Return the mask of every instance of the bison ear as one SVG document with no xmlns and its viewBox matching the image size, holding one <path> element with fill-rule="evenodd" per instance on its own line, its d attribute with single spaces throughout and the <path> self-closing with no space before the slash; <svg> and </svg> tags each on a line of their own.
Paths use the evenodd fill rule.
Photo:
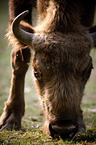
<svg viewBox="0 0 96 145">
<path fill-rule="evenodd" d="M 93 32 L 88 34 L 92 39 L 93 41 L 93 47 L 95 47 L 96 49 L 96 32 Z"/>
<path fill-rule="evenodd" d="M 27 15 L 29 11 L 27 10 L 25 11 L 20 14 L 13 20 L 12 25 L 12 31 L 16 38 L 21 42 L 27 45 L 31 46 L 32 44 L 32 39 L 34 35 L 34 33 L 32 33 L 27 32 L 20 28 L 20 21 Z M 32 31 L 34 32 L 34 30 Z"/>
</svg>

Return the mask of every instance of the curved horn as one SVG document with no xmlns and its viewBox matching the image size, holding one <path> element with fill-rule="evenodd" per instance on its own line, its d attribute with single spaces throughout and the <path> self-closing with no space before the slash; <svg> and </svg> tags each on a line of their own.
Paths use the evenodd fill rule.
<svg viewBox="0 0 96 145">
<path fill-rule="evenodd" d="M 32 40 L 33 34 L 25 31 L 21 29 L 19 25 L 21 20 L 27 15 L 29 11 L 27 10 L 25 11 L 20 14 L 13 20 L 12 25 L 12 29 L 13 33 L 18 40 L 27 45 L 32 45 L 31 42 L 32 44 Z"/>
</svg>

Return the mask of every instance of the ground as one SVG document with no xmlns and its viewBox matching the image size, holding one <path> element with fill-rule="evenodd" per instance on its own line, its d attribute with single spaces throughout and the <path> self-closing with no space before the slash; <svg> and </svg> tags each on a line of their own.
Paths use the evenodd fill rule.
<svg viewBox="0 0 96 145">
<path fill-rule="evenodd" d="M 86 86 L 83 99 L 82 102 L 82 108 L 84 112 L 84 120 L 86 124 L 87 129 L 87 133 L 83 134 L 79 134 L 71 141 L 64 141 L 60 139 L 60 141 L 53 141 L 48 135 L 44 134 L 43 133 L 43 128 L 42 130 L 43 122 L 43 116 L 42 109 L 40 104 L 39 97 L 37 94 L 37 91 L 32 78 L 32 73 L 31 66 L 26 76 L 25 93 L 26 108 L 25 115 L 22 120 L 22 129 L 19 131 L 9 131 L 3 130 L 5 131 L 0 131 L 0 144 L 13 144 L 22 145 L 39 144 L 50 145 L 61 144 L 59 145 L 66 144 L 70 144 L 72 145 L 76 143 L 76 144 L 91 145 L 95 145 L 96 143 L 96 49 L 91 52 L 92 59 L 93 57 L 93 62 L 94 68 L 91 74 L 91 76 Z M 0 3 L 0 116 L 3 112 L 4 102 L 7 100 L 9 93 L 11 79 L 11 75 L 10 58 L 11 46 L 8 47 L 8 41 L 6 37 L 5 38 L 6 31 L 8 24 L 8 8 L 7 1 L 1 0 Z"/>
</svg>

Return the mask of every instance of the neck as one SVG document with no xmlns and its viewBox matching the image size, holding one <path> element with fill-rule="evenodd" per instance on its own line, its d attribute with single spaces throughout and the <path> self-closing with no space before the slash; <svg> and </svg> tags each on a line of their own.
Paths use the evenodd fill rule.
<svg viewBox="0 0 96 145">
<path fill-rule="evenodd" d="M 74 2 L 68 2 L 69 0 L 68 1 L 64 0 L 54 0 L 56 1 L 51 1 L 47 10 L 47 11 L 46 15 L 44 19 L 41 23 L 36 29 L 36 31 L 49 32 L 56 32 L 56 31 L 65 33 L 72 32 L 76 32 L 80 31 L 80 27 L 79 14 Z"/>
</svg>

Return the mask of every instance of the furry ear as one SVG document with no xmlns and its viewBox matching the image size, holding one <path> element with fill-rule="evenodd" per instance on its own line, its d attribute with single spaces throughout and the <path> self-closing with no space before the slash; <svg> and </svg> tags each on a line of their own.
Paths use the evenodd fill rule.
<svg viewBox="0 0 96 145">
<path fill-rule="evenodd" d="M 94 26 L 89 29 L 89 36 L 91 36 L 93 40 L 93 48 L 94 46 L 96 50 L 96 25 Z"/>
<path fill-rule="evenodd" d="M 93 41 L 93 47 L 95 47 L 96 49 L 96 32 L 92 32 L 94 33 L 89 33 L 89 36 L 91 36 Z"/>
<path fill-rule="evenodd" d="M 91 33 L 96 32 L 96 25 L 94 26 L 89 29 L 89 33 Z"/>
</svg>

